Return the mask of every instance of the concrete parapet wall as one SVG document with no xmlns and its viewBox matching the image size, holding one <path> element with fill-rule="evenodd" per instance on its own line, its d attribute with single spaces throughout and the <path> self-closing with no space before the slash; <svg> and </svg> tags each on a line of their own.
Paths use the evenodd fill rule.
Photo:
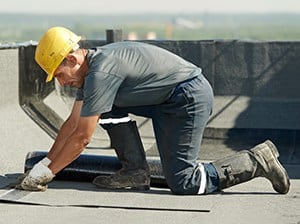
<svg viewBox="0 0 300 224">
<path fill-rule="evenodd" d="M 216 95 L 241 95 L 253 97 L 285 98 L 292 99 L 299 99 L 298 88 L 297 84 L 300 78 L 299 75 L 300 62 L 299 55 L 300 42 L 256 42 L 234 41 L 156 41 L 151 43 L 166 48 L 194 63 L 202 68 L 205 75 L 211 83 Z"/>
</svg>

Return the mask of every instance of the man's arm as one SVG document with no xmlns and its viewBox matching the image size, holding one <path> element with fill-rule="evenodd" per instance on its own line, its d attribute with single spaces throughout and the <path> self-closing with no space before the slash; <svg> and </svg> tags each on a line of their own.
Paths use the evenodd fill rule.
<svg viewBox="0 0 300 224">
<path fill-rule="evenodd" d="M 98 121 L 99 115 L 95 115 L 95 116 L 84 117 L 80 117 L 76 128 L 72 133 L 65 141 L 64 145 L 62 147 L 53 159 L 48 167 L 53 172 L 51 173 L 56 174 L 65 167 L 78 157 L 83 150 L 84 150 L 86 146 L 90 141 Z"/>
<path fill-rule="evenodd" d="M 23 180 L 20 185 L 16 186 L 16 188 L 27 190 L 36 190 L 41 191 L 46 190 L 47 186 L 46 184 L 52 180 L 57 173 L 78 157 L 83 150 L 90 141 L 97 123 L 98 119 L 100 115 L 98 115 L 87 117 L 80 117 L 80 113 L 82 105 L 82 101 L 77 101 L 79 102 L 75 102 L 70 116 L 67 120 L 63 125 L 47 157 L 35 165 L 29 173 Z"/>
<path fill-rule="evenodd" d="M 60 129 L 54 143 L 51 148 L 47 156 L 51 161 L 53 161 L 57 155 L 62 149 L 66 141 L 70 135 L 74 132 L 77 127 L 83 102 L 81 101 L 75 101 L 73 105 L 73 107 L 71 113 L 67 119 L 63 124 Z"/>
</svg>

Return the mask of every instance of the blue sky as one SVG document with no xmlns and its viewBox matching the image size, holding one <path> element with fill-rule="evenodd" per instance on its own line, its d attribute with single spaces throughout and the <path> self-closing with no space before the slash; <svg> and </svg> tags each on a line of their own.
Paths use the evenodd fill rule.
<svg viewBox="0 0 300 224">
<path fill-rule="evenodd" d="M 147 0 L 85 0 L 52 0 L 48 1 L 36 0 L 10 0 L 1 2 L 0 12 L 13 12 L 20 13 L 18 12 L 33 13 L 56 13 L 65 14 L 73 13 L 88 14 L 88 13 L 101 15 L 102 14 L 136 13 L 158 12 L 167 13 L 181 13 L 204 12 L 240 13 L 249 12 L 263 13 L 274 12 L 293 12 L 300 13 L 300 0 L 205 0 L 207 1 L 199 0 Z"/>
</svg>

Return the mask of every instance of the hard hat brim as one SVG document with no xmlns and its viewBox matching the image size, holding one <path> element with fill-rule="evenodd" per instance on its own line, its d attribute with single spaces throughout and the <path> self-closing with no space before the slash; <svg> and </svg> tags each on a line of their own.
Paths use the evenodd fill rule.
<svg viewBox="0 0 300 224">
<path fill-rule="evenodd" d="M 48 74 L 46 80 L 46 82 L 48 82 L 52 81 L 54 75 L 54 71 L 52 74 Z"/>
</svg>

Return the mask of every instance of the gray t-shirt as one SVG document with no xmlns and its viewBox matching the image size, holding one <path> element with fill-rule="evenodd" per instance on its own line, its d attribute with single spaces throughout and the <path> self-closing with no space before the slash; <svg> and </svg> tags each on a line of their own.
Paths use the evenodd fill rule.
<svg viewBox="0 0 300 224">
<path fill-rule="evenodd" d="M 158 47 L 148 44 L 136 42 L 128 42 L 124 41 L 110 44 L 93 49 L 90 49 L 87 57 L 89 69 L 85 78 L 83 88 L 78 90 L 76 100 L 83 100 L 83 104 L 81 116 L 88 116 L 100 114 L 110 111 L 113 105 L 124 107 L 161 104 L 169 98 L 175 86 L 181 82 L 201 74 L 201 69 L 191 63 L 168 51 Z"/>
</svg>

